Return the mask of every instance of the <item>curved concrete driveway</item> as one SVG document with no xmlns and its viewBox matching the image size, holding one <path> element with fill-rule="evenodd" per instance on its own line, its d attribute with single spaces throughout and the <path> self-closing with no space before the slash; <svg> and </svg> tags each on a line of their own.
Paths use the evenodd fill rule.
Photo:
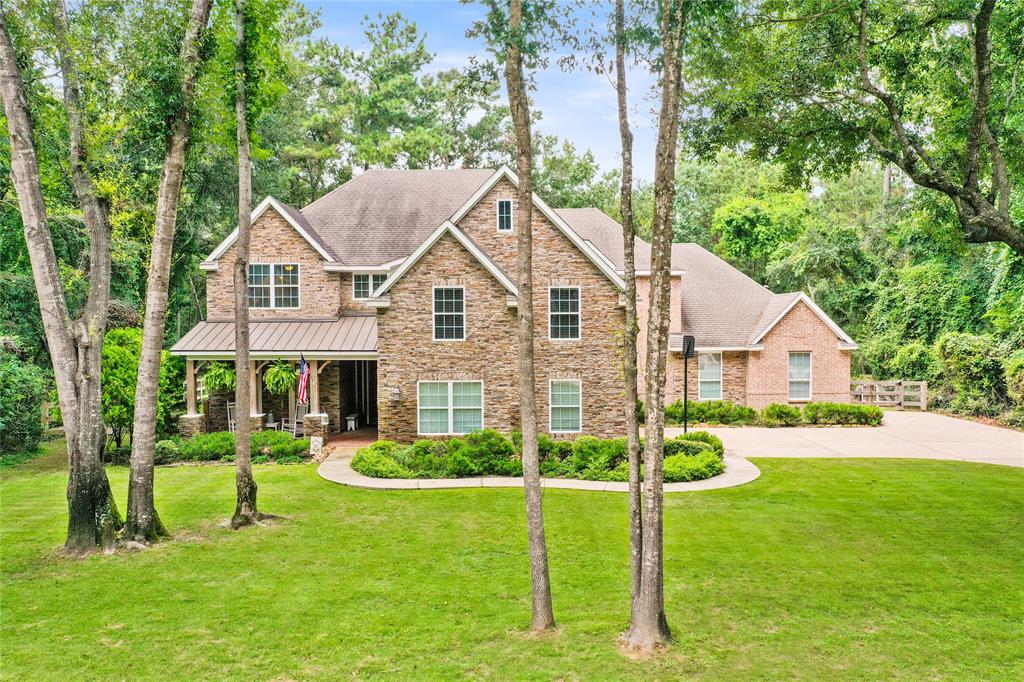
<svg viewBox="0 0 1024 682">
<path fill-rule="evenodd" d="M 356 448 L 340 445 L 318 468 L 318 474 L 324 479 L 347 486 L 377 489 L 433 489 L 487 487 L 523 487 L 522 477 L 486 477 L 451 479 L 384 479 L 368 477 L 358 473 L 351 468 L 351 461 Z M 755 480 L 760 474 L 760 470 L 743 457 L 727 452 L 724 458 L 726 469 L 724 473 L 707 480 L 689 482 L 665 483 L 664 488 L 666 493 L 672 493 L 733 487 Z M 541 487 L 551 488 L 619 492 L 628 492 L 628 484 L 623 482 L 608 482 L 550 478 L 544 478 Z"/>
<path fill-rule="evenodd" d="M 964 461 L 1024 467 L 1024 433 L 929 412 L 886 411 L 883 425 L 879 427 L 834 428 L 820 427 L 764 428 L 760 427 L 706 428 L 721 438 L 729 451 L 743 457 L 847 457 L 870 458 L 917 458 Z M 666 437 L 682 433 L 682 429 L 666 429 Z"/>
</svg>

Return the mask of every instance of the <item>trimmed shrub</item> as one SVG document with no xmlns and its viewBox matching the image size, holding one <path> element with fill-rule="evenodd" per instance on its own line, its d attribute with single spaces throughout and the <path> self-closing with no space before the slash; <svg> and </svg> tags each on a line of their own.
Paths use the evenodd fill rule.
<svg viewBox="0 0 1024 682">
<path fill-rule="evenodd" d="M 352 469 L 364 475 L 376 478 L 413 478 L 413 473 L 398 464 L 391 455 L 392 449 L 388 448 L 375 448 L 372 444 L 370 447 L 359 450 L 352 461 Z M 390 441 L 378 441 L 385 443 L 390 443 Z"/>
<path fill-rule="evenodd" d="M 181 441 L 178 447 L 180 461 L 233 461 L 235 453 L 235 434 L 230 432 L 215 432 L 206 434 L 199 434 L 189 439 Z M 261 455 L 276 460 L 286 457 L 308 457 L 309 447 L 309 439 L 293 439 L 288 433 L 273 431 L 260 431 L 252 434 L 251 451 L 253 456 Z"/>
<path fill-rule="evenodd" d="M 804 419 L 809 423 L 817 425 L 864 425 L 877 426 L 881 424 L 884 416 L 882 409 L 876 406 L 853 404 L 825 402 L 812 402 L 805 405 L 803 411 Z"/>
<path fill-rule="evenodd" d="M 740 405 L 727 401 L 690 401 L 689 405 L 688 422 L 694 424 L 720 424 L 724 425 L 745 424 L 754 424 L 757 420 L 757 412 L 752 408 Z M 684 417 L 684 405 L 682 400 L 678 400 L 665 407 L 665 416 L 667 424 L 682 425 Z"/>
<path fill-rule="evenodd" d="M 705 452 L 714 452 L 711 446 L 707 443 L 686 439 L 681 436 L 664 441 L 664 454 L 666 459 L 680 454 L 685 455 L 696 455 Z"/>
<path fill-rule="evenodd" d="M 270 462 L 270 457 L 266 455 L 254 455 L 251 460 L 252 464 L 265 464 Z"/>
<path fill-rule="evenodd" d="M 724 454 L 724 446 L 720 438 L 706 431 L 693 431 L 679 437 L 689 441 L 693 441 L 707 443 L 720 459 Z"/>
<path fill-rule="evenodd" d="M 694 455 L 677 454 L 666 458 L 664 462 L 664 479 L 666 483 L 675 482 L 681 482 L 706 479 L 723 473 L 725 469 L 721 460 L 713 451 L 705 450 Z"/>
<path fill-rule="evenodd" d="M 793 426 L 799 424 L 802 420 L 801 410 L 797 407 L 778 403 L 774 403 L 765 407 L 761 415 L 761 422 L 767 426 Z"/>
<path fill-rule="evenodd" d="M 154 462 L 159 465 L 168 464 L 179 460 L 181 456 L 178 443 L 173 440 L 161 440 L 156 442 L 154 448 Z"/>
<path fill-rule="evenodd" d="M 232 432 L 214 432 L 213 433 L 199 434 L 189 439 L 183 441 L 179 447 L 180 456 L 183 461 L 200 461 L 221 460 L 225 457 L 234 455 L 235 447 L 235 438 Z"/>
</svg>

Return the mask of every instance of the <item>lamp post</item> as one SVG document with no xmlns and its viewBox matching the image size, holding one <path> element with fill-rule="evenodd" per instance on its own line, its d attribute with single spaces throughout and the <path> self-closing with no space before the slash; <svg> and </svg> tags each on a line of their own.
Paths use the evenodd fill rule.
<svg viewBox="0 0 1024 682">
<path fill-rule="evenodd" d="M 695 352 L 695 338 L 691 335 L 684 335 L 683 340 L 684 374 L 684 436 L 688 431 L 688 360 L 694 356 Z"/>
</svg>

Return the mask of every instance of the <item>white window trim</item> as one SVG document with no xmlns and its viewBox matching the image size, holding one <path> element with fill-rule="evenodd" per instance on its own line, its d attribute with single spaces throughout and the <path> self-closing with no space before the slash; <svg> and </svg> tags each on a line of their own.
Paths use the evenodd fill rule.
<svg viewBox="0 0 1024 682">
<path fill-rule="evenodd" d="M 549 379 L 548 401 L 549 407 L 549 414 L 548 427 L 550 433 L 583 433 L 584 415 L 582 407 L 583 401 L 582 380 L 578 379 Z M 553 414 L 552 393 L 553 383 L 576 383 L 579 389 L 579 429 L 573 430 L 555 430 L 553 427 Z"/>
<path fill-rule="evenodd" d="M 460 342 L 467 340 L 468 338 L 466 306 L 467 302 L 465 290 L 465 287 L 461 285 L 454 285 L 450 286 L 444 285 L 436 285 L 432 287 L 431 300 L 431 317 L 432 341 L 441 343 Z M 437 328 L 436 323 L 435 301 L 435 291 L 438 289 L 460 289 L 463 293 L 463 309 L 462 316 L 463 338 L 440 339 L 436 337 Z"/>
<path fill-rule="evenodd" d="M 511 198 L 497 198 L 495 204 L 496 230 L 500 233 L 506 233 L 506 234 L 514 232 L 515 223 L 514 222 L 514 206 Z M 510 225 L 509 229 L 505 230 L 500 227 L 500 204 L 505 201 L 509 202 L 509 211 Z"/>
<path fill-rule="evenodd" d="M 787 398 L 789 402 L 811 402 L 813 398 L 813 353 L 810 351 L 789 351 L 787 354 Z M 808 394 L 806 398 L 793 398 L 791 390 L 793 381 L 789 376 L 790 368 L 789 362 L 793 354 L 806 354 L 809 360 L 808 367 Z"/>
<path fill-rule="evenodd" d="M 284 310 L 296 310 L 300 309 L 302 304 L 301 283 L 302 279 L 301 274 L 301 263 L 284 262 L 276 263 L 252 262 L 247 265 L 246 280 L 247 291 L 246 294 L 247 303 L 249 299 L 249 293 L 247 288 L 251 286 L 250 277 L 251 271 L 248 269 L 254 266 L 268 266 L 270 270 L 269 275 L 270 303 L 270 307 L 258 307 L 248 306 L 250 310 L 269 310 L 273 309 Z M 276 290 L 277 286 L 274 282 L 274 266 L 281 266 L 294 265 L 297 271 L 297 305 L 293 307 L 278 307 L 276 304 Z"/>
<path fill-rule="evenodd" d="M 548 340 L 556 342 L 576 342 L 582 340 L 583 320 L 583 306 L 582 287 L 573 285 L 550 285 L 547 290 L 547 318 Z M 578 294 L 579 310 L 577 314 L 579 320 L 578 329 L 578 336 L 575 338 L 556 338 L 552 337 L 551 310 L 551 291 L 554 289 L 576 289 Z"/>
<path fill-rule="evenodd" d="M 480 407 L 481 417 L 481 430 L 486 429 L 485 402 L 485 388 L 483 380 L 465 379 L 457 380 L 417 380 L 416 389 L 417 403 L 416 407 L 417 417 L 417 435 L 426 436 L 460 436 L 472 432 L 454 432 L 454 406 L 453 383 L 475 383 L 480 385 L 481 403 Z M 448 429 L 446 433 L 423 433 L 421 425 L 420 392 L 420 387 L 422 383 L 435 384 L 446 384 L 448 393 Z M 441 409 L 439 408 L 426 408 L 430 409 Z"/>
<path fill-rule="evenodd" d="M 387 278 L 387 272 L 366 272 L 354 272 L 352 275 L 352 299 L 355 301 L 366 301 L 373 297 L 373 294 L 376 289 L 383 285 L 383 283 Z M 367 276 L 370 288 L 367 297 L 356 297 L 356 276 Z M 373 276 L 381 277 L 383 275 L 384 278 L 376 288 L 373 287 Z"/>
<path fill-rule="evenodd" d="M 724 365 L 723 354 L 720 352 L 702 352 L 698 354 L 698 401 L 717 400 L 723 400 L 724 396 Z M 718 381 L 719 385 L 719 398 L 702 398 L 700 392 L 702 382 L 700 372 L 700 355 L 706 355 L 717 356 L 719 371 Z"/>
</svg>

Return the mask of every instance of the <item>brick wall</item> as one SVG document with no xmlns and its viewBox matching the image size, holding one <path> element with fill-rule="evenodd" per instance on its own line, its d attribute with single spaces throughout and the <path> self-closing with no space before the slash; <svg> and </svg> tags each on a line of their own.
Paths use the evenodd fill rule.
<svg viewBox="0 0 1024 682">
<path fill-rule="evenodd" d="M 417 437 L 417 380 L 481 380 L 484 384 L 484 427 L 507 431 L 519 428 L 516 374 L 515 308 L 507 307 L 507 291 L 452 237 L 445 235 L 390 291 L 390 308 L 378 314 L 380 436 L 404 441 Z M 623 324 L 624 313 L 618 306 L 618 292 L 602 273 L 538 212 L 534 221 L 535 342 L 538 416 L 542 432 L 548 429 L 548 381 L 554 379 L 580 379 L 582 383 L 582 432 L 603 437 L 620 436 L 624 430 L 617 336 Z M 493 220 L 496 198 L 512 192 L 510 184 L 496 187 L 459 225 L 512 276 L 515 272 L 515 235 L 498 234 Z M 432 341 L 432 286 L 457 284 L 466 288 L 466 339 L 462 341 Z M 548 341 L 547 318 L 547 287 L 562 285 L 581 287 L 581 340 Z M 400 401 L 392 399 L 394 388 L 400 389 Z M 559 254 L 556 259 L 543 254 Z"/>
<path fill-rule="evenodd" d="M 300 308 L 287 309 L 250 308 L 251 319 L 321 318 L 337 317 L 342 300 L 341 279 L 338 274 L 324 271 L 322 258 L 286 220 L 271 207 L 252 225 L 250 263 L 298 263 L 300 267 Z M 234 312 L 232 271 L 236 248 L 234 244 L 219 258 L 219 270 L 207 273 L 207 318 L 211 320 L 232 319 Z M 351 280 L 349 280 L 349 298 L 351 298 Z"/>
<path fill-rule="evenodd" d="M 748 354 L 744 352 L 722 352 L 722 399 L 739 404 L 747 404 L 748 363 Z M 683 358 L 681 353 L 670 353 L 669 362 L 669 378 L 666 402 L 682 399 L 683 394 Z M 688 391 L 690 400 L 695 401 L 699 399 L 699 360 L 696 356 L 689 361 L 689 378 Z"/>
<path fill-rule="evenodd" d="M 759 409 L 773 402 L 788 403 L 788 353 L 802 351 L 811 353 L 812 375 L 811 400 L 816 401 L 850 402 L 850 352 L 838 350 L 838 340 L 835 334 L 805 303 L 799 302 L 763 339 L 764 351 L 750 353 L 748 362 L 747 395 L 749 405 Z"/>
</svg>

